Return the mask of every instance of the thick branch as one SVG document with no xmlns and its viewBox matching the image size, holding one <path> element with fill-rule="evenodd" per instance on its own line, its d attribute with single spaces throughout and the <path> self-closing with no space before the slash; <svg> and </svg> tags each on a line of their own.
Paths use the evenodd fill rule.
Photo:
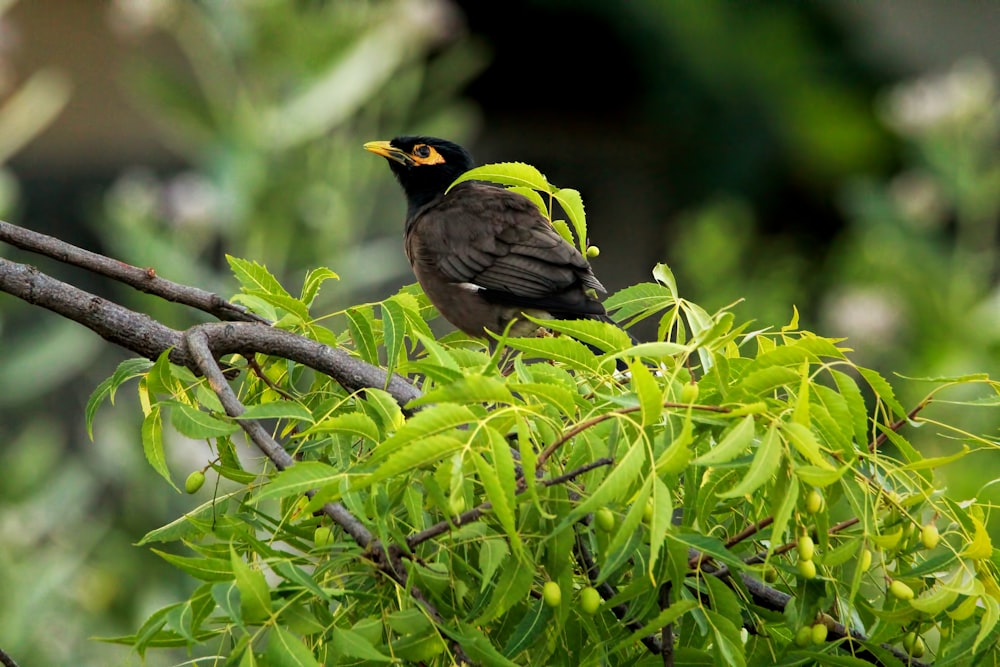
<svg viewBox="0 0 1000 667">
<path fill-rule="evenodd" d="M 143 357 L 154 360 L 171 347 L 170 360 L 198 372 L 198 367 L 182 344 L 182 334 L 148 317 L 51 277 L 30 266 L 0 258 L 0 289 L 32 304 L 45 308 L 83 325 L 109 341 Z M 231 322 L 199 325 L 215 357 L 236 353 L 245 356 L 261 353 L 290 359 L 328 375 L 351 392 L 373 387 L 385 388 L 402 407 L 420 395 L 419 390 L 403 378 L 355 358 L 346 352 L 305 338 L 291 332 L 259 324 Z"/>
<path fill-rule="evenodd" d="M 140 291 L 207 312 L 222 320 L 255 322 L 269 324 L 268 320 L 248 311 L 245 307 L 231 303 L 216 294 L 197 288 L 177 283 L 158 277 L 153 268 L 140 268 L 78 247 L 56 238 L 35 232 L 0 220 L 0 240 L 27 251 L 35 253 L 81 268 L 126 284 Z"/>
</svg>

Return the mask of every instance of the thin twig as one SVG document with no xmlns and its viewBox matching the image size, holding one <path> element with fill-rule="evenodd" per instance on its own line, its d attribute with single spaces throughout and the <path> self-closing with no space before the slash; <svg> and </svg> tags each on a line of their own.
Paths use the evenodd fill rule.
<svg viewBox="0 0 1000 667">
<path fill-rule="evenodd" d="M 18 667 L 17 663 L 7 654 L 4 650 L 0 649 L 0 663 L 5 667 Z"/>
<path fill-rule="evenodd" d="M 5 222 L 0 221 L 0 240 L 27 251 L 48 257 L 67 264 L 78 267 L 123 283 L 143 292 L 158 296 L 166 300 L 195 308 L 227 321 L 242 321 L 270 324 L 269 320 L 251 312 L 244 307 L 230 302 L 211 292 L 158 277 L 154 269 L 137 267 L 78 247 L 56 238 Z"/>
<path fill-rule="evenodd" d="M 892 432 L 897 432 L 932 402 L 932 399 L 926 398 L 909 411 L 906 417 L 890 424 L 887 429 Z M 888 436 L 887 432 L 882 432 L 869 444 L 868 448 L 869 452 L 874 453 L 887 440 Z"/>
</svg>

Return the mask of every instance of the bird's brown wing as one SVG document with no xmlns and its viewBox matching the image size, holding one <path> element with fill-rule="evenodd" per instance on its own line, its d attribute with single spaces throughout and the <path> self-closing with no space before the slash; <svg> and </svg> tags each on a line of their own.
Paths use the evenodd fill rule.
<svg viewBox="0 0 1000 667">
<path fill-rule="evenodd" d="M 492 303 L 550 311 L 556 317 L 599 315 L 604 313 L 603 307 L 586 290 L 605 291 L 581 253 L 561 237 L 540 213 L 534 203 L 522 196 L 497 187 L 480 183 L 468 182 L 455 187 L 449 194 L 418 212 L 410 222 L 407 232 L 407 247 L 411 263 L 419 263 L 425 274 L 436 273 L 449 282 L 478 287 L 483 298 Z"/>
</svg>

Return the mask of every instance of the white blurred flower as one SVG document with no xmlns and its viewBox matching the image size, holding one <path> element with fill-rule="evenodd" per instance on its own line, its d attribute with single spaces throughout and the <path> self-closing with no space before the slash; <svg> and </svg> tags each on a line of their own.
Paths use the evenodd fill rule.
<svg viewBox="0 0 1000 667">
<path fill-rule="evenodd" d="M 827 329 L 837 336 L 845 336 L 853 347 L 861 349 L 890 347 L 897 343 L 904 327 L 906 318 L 902 306 L 902 299 L 896 296 L 889 290 L 877 287 L 848 287 L 831 295 L 824 305 L 822 316 Z"/>
<path fill-rule="evenodd" d="M 923 170 L 915 169 L 898 174 L 889 184 L 889 193 L 892 200 L 906 222 L 915 228 L 924 230 L 938 228 L 945 222 L 947 207 L 946 199 L 937 181 L 929 174 Z"/>
<path fill-rule="evenodd" d="M 989 112 L 994 107 L 996 82 L 990 67 L 980 60 L 967 60 L 957 64 L 949 71 L 943 74 L 924 77 L 896 87 L 890 91 L 883 106 L 883 115 L 888 125 L 903 134 L 919 134 L 939 127 L 952 125 Z"/>
</svg>

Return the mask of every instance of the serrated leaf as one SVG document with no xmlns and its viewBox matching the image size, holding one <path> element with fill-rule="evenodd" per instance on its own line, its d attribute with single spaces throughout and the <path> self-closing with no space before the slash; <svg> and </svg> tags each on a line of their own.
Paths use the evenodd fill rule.
<svg viewBox="0 0 1000 667">
<path fill-rule="evenodd" d="M 513 606 L 524 600 L 529 594 L 534 576 L 534 567 L 525 567 L 522 562 L 515 561 L 502 569 L 487 606 L 476 620 L 474 625 L 484 625 L 503 614 Z"/>
<path fill-rule="evenodd" d="M 292 419 L 312 423 L 314 419 L 308 409 L 302 405 L 293 401 L 284 400 L 248 406 L 245 412 L 235 419 L 241 420 L 258 419 Z"/>
<path fill-rule="evenodd" d="M 793 369 L 781 366 L 772 366 L 748 373 L 738 383 L 737 388 L 743 391 L 748 395 L 755 398 L 768 396 L 775 390 L 781 387 L 792 385 L 800 380 L 800 374 Z"/>
<path fill-rule="evenodd" d="M 633 483 L 639 475 L 646 461 L 646 448 L 641 441 L 636 441 L 629 446 L 624 456 L 616 462 L 612 470 L 594 491 L 591 496 L 575 507 L 550 534 L 550 538 L 570 526 L 584 516 L 603 506 L 609 505 L 624 499 L 629 492 Z"/>
<path fill-rule="evenodd" d="M 650 581 L 655 581 L 656 566 L 658 561 L 660 551 L 664 544 L 665 537 L 672 524 L 673 512 L 672 496 L 670 490 L 658 476 L 652 476 L 651 500 L 653 512 L 650 523 L 650 553 L 647 571 Z"/>
<path fill-rule="evenodd" d="M 373 318 L 370 309 L 351 308 L 345 312 L 348 319 L 348 327 L 353 341 L 355 349 L 361 358 L 368 363 L 379 364 L 377 344 L 372 324 Z"/>
<path fill-rule="evenodd" d="M 533 642 L 549 628 L 554 611 L 540 599 L 530 601 L 528 610 L 521 616 L 521 620 L 514 629 L 502 650 L 503 656 L 512 657 L 531 646 Z"/>
<path fill-rule="evenodd" d="M 511 192 L 524 196 L 533 202 L 538 208 L 542 216 L 549 220 L 550 215 L 547 203 L 535 188 L 524 186 L 515 185 L 506 188 Z M 567 239 L 568 242 L 572 243 L 572 239 Z"/>
<path fill-rule="evenodd" d="M 784 449 L 777 433 L 776 425 L 772 424 L 764 435 L 744 478 L 731 489 L 717 495 L 721 499 L 734 498 L 750 494 L 774 477 L 782 460 Z"/>
<path fill-rule="evenodd" d="M 493 513 L 506 533 L 515 553 L 519 553 L 522 549 L 520 537 L 518 532 L 513 509 L 515 500 L 512 492 L 508 494 L 497 474 L 490 465 L 479 453 L 473 452 L 471 456 L 476 468 L 479 480 L 492 506 Z"/>
<path fill-rule="evenodd" d="M 440 403 L 424 409 L 412 417 L 400 426 L 394 435 L 382 442 L 375 450 L 370 461 L 374 463 L 385 459 L 397 451 L 419 439 L 444 432 L 477 421 L 476 415 L 466 406 L 450 403 Z"/>
<path fill-rule="evenodd" d="M 439 461 L 448 455 L 464 448 L 467 443 L 454 437 L 437 434 L 423 437 L 408 443 L 406 447 L 393 452 L 373 473 L 352 479 L 351 490 L 356 491 L 394 476 L 400 473 L 420 468 Z"/>
<path fill-rule="evenodd" d="M 896 398 L 893 390 L 890 384 L 876 371 L 861 367 L 856 367 L 857 372 L 863 377 L 881 401 L 898 417 L 905 417 L 907 413 L 906 411 Z"/>
<path fill-rule="evenodd" d="M 509 390 L 519 395 L 524 402 L 529 404 L 535 401 L 553 406 L 566 416 L 571 417 L 575 415 L 577 411 L 574 392 L 564 387 L 549 383 L 534 382 L 530 383 L 508 383 Z"/>
<path fill-rule="evenodd" d="M 310 649 L 305 646 L 302 639 L 285 629 L 279 624 L 275 624 L 270 630 L 268 634 L 267 646 L 264 652 L 268 665 L 272 667 L 321 667 Z M 335 644 L 339 649 L 343 650 L 342 644 Z M 339 634 L 340 628 L 334 628 Z M 345 640 L 345 645 L 351 640 Z"/>
<path fill-rule="evenodd" d="M 792 422 L 783 422 L 782 431 L 788 441 L 801 456 L 814 465 L 833 471 L 834 467 L 823 455 L 820 444 L 811 430 L 806 426 Z"/>
<path fill-rule="evenodd" d="M 262 291 L 247 291 L 244 295 L 258 298 L 264 302 L 281 309 L 292 315 L 299 323 L 304 323 L 310 320 L 308 309 L 306 305 L 288 294 L 270 293 Z"/>
<path fill-rule="evenodd" d="M 237 424 L 221 420 L 209 414 L 189 405 L 174 402 L 170 404 L 171 423 L 178 432 L 191 439 L 205 439 L 216 438 L 233 434 L 241 429 Z"/>
<path fill-rule="evenodd" d="M 660 421 L 663 410 L 661 389 L 648 368 L 640 362 L 634 362 L 629 366 L 632 388 L 639 400 L 641 410 L 642 424 L 645 428 L 656 424 Z"/>
<path fill-rule="evenodd" d="M 410 402 L 408 408 L 443 402 L 458 403 L 500 403 L 511 404 L 516 402 L 514 397 L 504 383 L 493 377 L 478 375 L 464 375 L 457 380 L 445 386 L 439 386 L 427 392 L 421 397 Z"/>
<path fill-rule="evenodd" d="M 240 595 L 242 619 L 248 623 L 260 623 L 271 617 L 271 607 L 270 590 L 263 573 L 247 565 L 231 546 L 230 551 L 231 566 Z"/>
<path fill-rule="evenodd" d="M 852 468 L 855 460 L 851 460 L 839 468 L 834 468 L 806 465 L 798 465 L 794 467 L 794 473 L 798 477 L 806 484 L 811 486 L 823 488 L 832 484 L 840 480 L 847 471 Z"/>
<path fill-rule="evenodd" d="M 683 614 L 698 607 L 696 601 L 685 599 L 673 602 L 650 621 L 616 644 L 612 650 L 617 651 L 632 645 L 649 635 L 658 633 L 664 626 L 676 622 Z"/>
<path fill-rule="evenodd" d="M 571 338 L 562 337 L 558 338 L 516 338 L 506 340 L 506 346 L 521 351 L 526 357 L 558 361 L 578 370 L 593 372 L 597 372 L 601 365 L 594 353 L 583 344 Z"/>
<path fill-rule="evenodd" d="M 307 306 L 311 306 L 317 295 L 323 282 L 330 279 L 339 280 L 339 276 L 327 267 L 318 267 L 309 271 L 304 280 L 300 298 L 303 303 Z"/>
<path fill-rule="evenodd" d="M 980 620 L 980 627 L 973 645 L 973 652 L 977 651 L 980 645 L 992 631 L 998 620 L 1000 620 L 1000 605 L 995 598 L 988 596 L 984 596 L 980 599 L 984 606 L 985 611 Z"/>
<path fill-rule="evenodd" d="M 753 438 L 755 429 L 755 423 L 753 415 L 747 415 L 731 429 L 727 433 L 714 447 L 705 454 L 695 459 L 693 464 L 708 466 L 725 463 L 742 454 L 750 444 Z"/>
<path fill-rule="evenodd" d="M 483 165 L 467 171 L 460 176 L 449 186 L 448 190 L 463 182 L 471 180 L 480 180 L 496 183 L 507 186 L 518 186 L 530 188 L 544 192 L 549 192 L 551 187 L 542 173 L 536 168 L 528 164 L 517 162 L 507 162 Z"/>
<path fill-rule="evenodd" d="M 545 327 L 550 330 L 568 335 L 579 341 L 593 345 L 602 350 L 609 352 L 615 352 L 632 346 L 632 339 L 628 334 L 615 325 L 608 322 L 590 319 L 570 320 L 552 320 L 542 319 L 526 316 L 531 321 Z"/>
<path fill-rule="evenodd" d="M 855 440 L 859 447 L 866 447 L 869 439 L 867 411 L 862 393 L 854 379 L 842 372 L 833 369 L 829 369 L 839 392 L 846 402 L 850 414 L 852 431 Z"/>
<path fill-rule="evenodd" d="M 278 280 L 267 270 L 265 266 L 256 262 L 235 257 L 227 254 L 226 258 L 234 275 L 246 292 L 251 293 L 257 292 L 262 294 L 279 295 L 292 298 L 290 294 L 283 288 Z"/>
<path fill-rule="evenodd" d="M 150 550 L 172 565 L 197 579 L 204 581 L 226 582 L 233 581 L 234 575 L 230 559 L 195 557 L 186 557 L 172 554 L 155 549 Z"/>
<path fill-rule="evenodd" d="M 572 224 L 576 239 L 577 246 L 582 254 L 586 255 L 588 238 L 585 211 L 581 195 L 576 189 L 564 188 L 555 190 L 552 195 L 559 203 Z"/>
<path fill-rule="evenodd" d="M 623 321 L 636 317 L 640 319 L 671 307 L 675 304 L 675 298 L 673 292 L 668 288 L 656 283 L 640 283 L 624 289 L 610 296 L 603 302 L 606 310 L 614 312 L 616 321 Z"/>
<path fill-rule="evenodd" d="M 93 441 L 93 420 L 96 412 L 105 399 L 110 396 L 113 383 L 113 377 L 108 377 L 96 386 L 88 398 L 85 409 L 85 423 L 88 435 L 91 441 Z"/>
<path fill-rule="evenodd" d="M 162 417 L 159 405 L 154 405 L 145 417 L 141 427 L 141 438 L 145 457 L 150 466 L 176 490 L 181 491 L 173 482 L 165 458 L 162 433 Z"/>
<path fill-rule="evenodd" d="M 632 345 L 616 353 L 612 354 L 609 358 L 614 359 L 632 357 L 657 361 L 664 361 L 681 354 L 686 354 L 691 352 L 694 348 L 690 346 L 664 341 L 657 342 L 648 342 Z"/>
<path fill-rule="evenodd" d="M 406 319 L 402 304 L 391 297 L 381 303 L 384 342 L 386 350 L 386 369 L 387 377 L 391 376 L 400 358 L 406 333 Z"/>
<path fill-rule="evenodd" d="M 294 496 L 301 495 L 310 490 L 336 484 L 345 476 L 344 472 L 328 464 L 317 461 L 300 461 L 294 465 L 276 474 L 266 486 L 259 490 L 258 497 L 262 499 L 277 497 Z"/>
<path fill-rule="evenodd" d="M 493 576 L 502 564 L 506 561 L 510 554 L 510 551 L 506 541 L 499 537 L 480 540 L 480 549 L 478 561 L 481 578 L 481 590 L 485 590 L 490 585 Z"/>
<path fill-rule="evenodd" d="M 772 513 L 774 517 L 768 549 L 769 554 L 783 542 L 787 526 L 793 511 L 797 504 L 799 495 L 799 485 L 798 478 L 794 476 L 785 477 L 779 473 L 779 480 L 787 480 L 783 494 L 776 498 L 777 502 L 772 503 Z M 773 497 L 782 490 L 776 485 Z"/>
<path fill-rule="evenodd" d="M 344 433 L 365 439 L 371 442 L 376 443 L 381 440 L 381 434 L 377 425 L 371 417 L 361 412 L 339 414 L 322 420 L 301 433 L 302 437 L 306 438 L 318 433 Z"/>
<path fill-rule="evenodd" d="M 676 297 L 678 293 L 676 284 L 676 280 L 672 271 L 666 263 L 657 263 L 652 270 L 652 275 L 657 282 L 667 288 L 672 296 Z"/>
</svg>

